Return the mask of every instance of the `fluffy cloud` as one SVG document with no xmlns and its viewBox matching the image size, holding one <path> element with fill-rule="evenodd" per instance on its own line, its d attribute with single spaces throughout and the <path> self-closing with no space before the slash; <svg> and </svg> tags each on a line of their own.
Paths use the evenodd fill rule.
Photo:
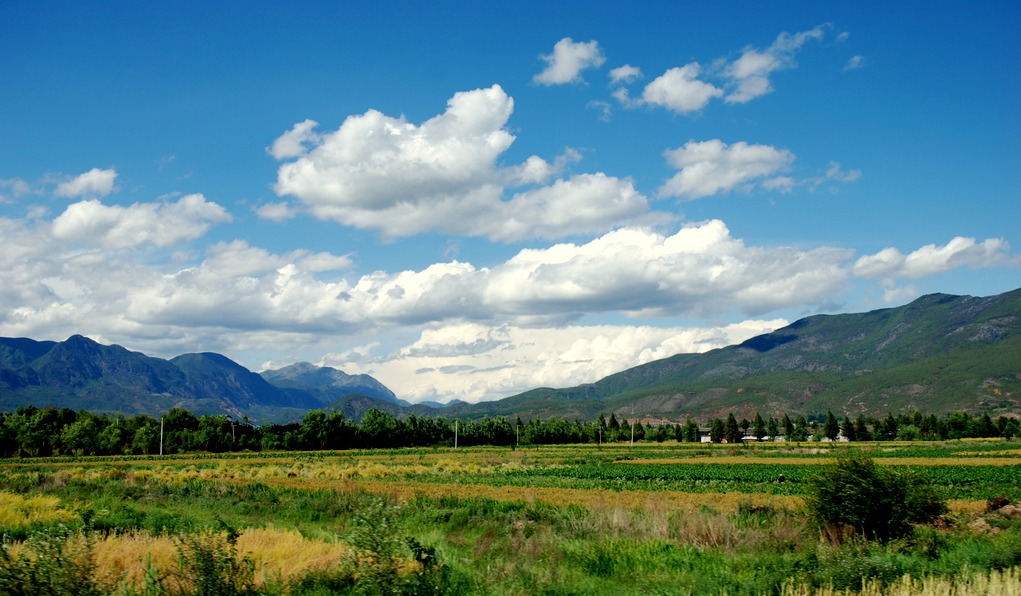
<svg viewBox="0 0 1021 596">
<path fill-rule="evenodd" d="M 274 254 L 241 241 L 213 245 L 200 264 L 167 274 L 131 290 L 125 316 L 139 323 L 232 329 L 270 329 L 287 332 L 324 333 L 351 332 L 360 326 L 353 316 L 346 315 L 345 292 L 350 288 L 346 281 L 321 281 L 313 274 L 324 271 L 348 268 L 351 264 L 347 257 L 296 251 L 282 255 Z"/>
<path fill-rule="evenodd" d="M 510 201 L 499 204 L 494 219 L 487 222 L 475 222 L 475 226 L 491 227 L 486 235 L 496 240 L 510 241 L 525 237 L 552 239 L 612 228 L 620 222 L 663 221 L 665 216 L 648 214 L 648 201 L 633 186 L 632 182 L 598 173 L 578 175 L 566 180 L 558 180 L 552 185 L 516 194 Z"/>
<path fill-rule="evenodd" d="M 289 154 L 309 141 L 311 150 L 279 168 L 276 193 L 295 196 L 307 205 L 315 216 L 352 226 L 380 230 L 386 237 L 402 237 L 430 231 L 485 237 L 501 241 L 599 231 L 620 225 L 647 221 L 641 217 L 648 209 L 647 199 L 633 189 L 632 182 L 599 174 L 583 175 L 559 181 L 546 188 L 521 190 L 504 200 L 505 191 L 512 186 L 540 183 L 580 157 L 570 150 L 552 165 L 534 155 L 519 166 L 497 167 L 497 160 L 515 139 L 505 128 L 513 109 L 513 100 L 498 86 L 456 94 L 449 101 L 445 112 L 418 125 L 374 111 L 347 118 L 337 131 L 317 136 L 303 121 L 281 138 L 287 140 L 280 154 Z M 574 213 L 569 222 L 564 219 L 564 213 Z M 558 229 L 549 222 L 565 223 Z M 292 143 L 295 136 L 302 138 L 301 143 Z"/>
<path fill-rule="evenodd" d="M 152 254 L 152 262 L 139 261 L 126 252 L 80 251 L 52 234 L 52 226 L 0 218 L 0 235 L 17 243 L 17 249 L 0 253 L 0 335 L 60 339 L 77 332 L 158 355 L 174 355 L 199 348 L 226 351 L 280 344 L 309 345 L 318 334 L 350 328 L 350 324 L 331 324 L 331 318 L 344 307 L 336 295 L 348 286 L 343 281 L 332 285 L 315 278 L 320 273 L 347 270 L 351 265 L 349 257 L 304 251 L 276 255 L 240 242 L 221 244 L 209 249 L 202 263 L 182 268 L 176 255 Z M 316 320 L 315 326 L 305 325 L 306 320 Z"/>
<path fill-rule="evenodd" d="M 698 111 L 705 107 L 712 98 L 723 96 L 723 90 L 698 79 L 702 69 L 698 63 L 691 63 L 684 66 L 670 69 L 647 85 L 643 91 L 642 100 L 649 105 L 664 107 L 675 112 L 683 114 Z M 627 104 L 626 96 L 617 98 Z"/>
<path fill-rule="evenodd" d="M 296 124 L 287 132 L 276 139 L 267 152 L 276 159 L 281 160 L 301 156 L 307 151 L 307 147 L 319 141 L 319 137 L 313 130 L 318 124 L 315 120 L 307 119 L 302 122 Z"/>
<path fill-rule="evenodd" d="M 680 171 L 668 180 L 659 190 L 660 196 L 677 197 L 692 200 L 751 185 L 756 181 L 787 169 L 796 157 L 792 152 L 765 145 L 755 145 L 739 142 L 729 146 L 717 139 L 702 142 L 690 141 L 680 148 L 669 150 L 664 153 L 668 163 Z"/>
<path fill-rule="evenodd" d="M 582 42 L 575 42 L 570 38 L 564 38 L 556 43 L 552 54 L 540 56 L 547 64 L 546 68 L 541 72 L 533 77 L 533 82 L 544 85 L 556 85 L 577 82 L 581 81 L 580 71 L 590 68 L 598 68 L 604 64 L 605 59 L 596 41 Z"/>
<path fill-rule="evenodd" d="M 268 203 L 261 205 L 255 209 L 257 216 L 262 219 L 278 222 L 282 222 L 295 217 L 295 210 L 287 202 L 279 202 L 277 203 Z"/>
<path fill-rule="evenodd" d="M 52 222 L 52 235 L 59 240 L 114 250 L 132 248 L 148 244 L 160 247 L 171 246 L 185 240 L 195 239 L 203 235 L 212 224 L 231 221 L 230 215 L 218 204 L 209 202 L 200 194 L 191 194 L 169 203 L 137 203 L 128 207 L 106 206 L 94 198 L 69 205 L 65 211 Z"/>
<path fill-rule="evenodd" d="M 642 73 L 639 68 L 629 65 L 625 65 L 620 67 L 612 69 L 609 74 L 612 84 L 620 84 L 629 83 L 642 77 Z"/>
<path fill-rule="evenodd" d="M 101 170 L 96 167 L 89 171 L 79 175 L 71 180 L 58 184 L 54 192 L 56 196 L 69 198 L 87 195 L 98 196 L 106 196 L 115 190 L 116 171 L 112 169 Z"/>
<path fill-rule="evenodd" d="M 892 247 L 884 249 L 874 254 L 860 257 L 854 264 L 853 271 L 856 276 L 877 279 L 911 278 L 915 279 L 944 272 L 961 267 L 980 268 L 1018 264 L 1018 258 L 1011 257 L 1008 243 L 1003 238 L 991 238 L 979 243 L 974 238 L 956 237 L 943 246 L 926 245 L 906 255 Z"/>
<path fill-rule="evenodd" d="M 729 91 L 724 99 L 728 103 L 745 103 L 772 91 L 772 85 L 769 76 L 776 71 L 795 67 L 794 53 L 809 40 L 821 40 L 825 34 L 821 26 L 807 31 L 794 34 L 781 33 L 770 47 L 764 50 L 759 50 L 751 47 L 744 49 L 740 57 L 724 67 L 723 75 L 728 81 Z"/>
<path fill-rule="evenodd" d="M 754 316 L 777 309 L 808 306 L 841 290 L 848 275 L 849 251 L 823 248 L 805 252 L 789 248 L 751 249 L 732 237 L 723 222 L 713 221 L 684 227 L 671 237 L 638 228 L 615 231 L 583 245 L 559 244 L 546 249 L 527 249 L 494 268 L 479 268 L 464 262 L 437 263 L 420 270 L 369 273 L 352 280 L 322 281 L 315 274 L 323 269 L 303 254 L 275 255 L 240 242 L 217 245 L 201 263 L 149 282 L 133 291 L 128 314 L 136 321 L 156 324 L 219 325 L 228 328 L 259 328 L 293 332 L 336 333 L 461 321 L 530 325 L 575 320 L 591 312 L 622 313 L 634 316 L 718 316 L 734 310 Z M 338 270 L 346 264 L 346 257 L 336 257 Z"/>
<path fill-rule="evenodd" d="M 768 249 L 746 247 L 742 241 L 732 238 L 725 224 L 719 220 L 685 226 L 671 237 L 640 228 L 614 231 L 584 245 L 559 244 L 544 250 L 524 250 L 493 271 L 486 286 L 485 303 L 509 313 L 575 316 L 585 312 L 622 312 L 638 316 L 717 315 L 734 309 L 752 316 L 775 309 L 806 305 L 841 290 L 847 277 L 846 264 L 851 251 L 827 248 L 804 251 L 783 247 Z"/>
<path fill-rule="evenodd" d="M 781 33 L 765 51 L 747 46 L 736 60 L 717 59 L 713 62 L 705 74 L 699 62 L 692 62 L 680 67 L 671 68 L 644 87 L 640 100 L 633 98 L 627 88 L 621 86 L 614 89 L 611 95 L 626 108 L 646 106 L 662 107 L 680 114 L 686 114 L 700 111 L 716 98 L 722 98 L 726 103 L 735 104 L 745 103 L 773 91 L 770 77 L 774 72 L 796 67 L 794 55 L 808 40 L 821 40 L 824 36 L 825 25 L 795 34 Z M 630 83 L 642 75 L 637 67 L 626 65 L 610 71 L 611 84 L 618 85 Z M 849 67 L 861 66 L 860 56 L 849 62 Z M 703 79 L 703 75 L 718 80 L 719 86 Z"/>
<path fill-rule="evenodd" d="M 903 303 L 918 297 L 919 293 L 918 289 L 913 285 L 910 284 L 902 287 L 890 287 L 883 290 L 883 301 L 888 304 Z"/>
</svg>

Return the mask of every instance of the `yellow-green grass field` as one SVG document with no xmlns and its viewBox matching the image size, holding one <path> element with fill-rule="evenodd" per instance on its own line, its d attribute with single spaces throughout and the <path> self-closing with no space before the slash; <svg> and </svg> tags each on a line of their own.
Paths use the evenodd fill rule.
<svg viewBox="0 0 1021 596">
<path fill-rule="evenodd" d="M 1020 523 L 986 511 L 990 499 L 1021 502 L 1021 449 L 1015 441 L 960 441 L 935 444 L 920 443 L 711 445 L 674 443 L 413 449 L 294 453 L 203 454 L 0 460 L 0 533 L 4 533 L 7 562 L 28 556 L 32 533 L 63 525 L 87 531 L 66 537 L 87 543 L 97 583 L 110 592 L 144 593 L 154 574 L 185 593 L 190 585 L 179 570 L 185 536 L 197 532 L 234 532 L 235 556 L 252 565 L 251 593 L 299 594 L 298 581 L 317 570 L 360 569 L 366 552 L 350 538 L 368 498 L 381 498 L 399 511 L 401 536 L 435 549 L 459 587 L 444 593 L 526 594 L 544 590 L 577 593 L 735 593 L 737 577 L 751 588 L 742 593 L 995 594 L 1021 593 L 1019 561 L 982 552 L 1021 552 Z M 941 527 L 920 530 L 916 542 L 893 545 L 832 545 L 810 525 L 802 498 L 806 480 L 852 450 L 866 452 L 878 465 L 912 469 L 931 481 L 948 500 L 949 512 Z M 397 575 L 410 577 L 424 569 L 404 550 Z M 848 569 L 865 569 L 855 582 L 847 579 Z M 773 566 L 786 571 L 755 571 Z"/>
</svg>

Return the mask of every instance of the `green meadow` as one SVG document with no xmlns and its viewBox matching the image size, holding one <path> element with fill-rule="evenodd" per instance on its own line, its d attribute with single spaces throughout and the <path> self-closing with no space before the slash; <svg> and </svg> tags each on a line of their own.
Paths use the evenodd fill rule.
<svg viewBox="0 0 1021 596">
<path fill-rule="evenodd" d="M 969 440 L 937 443 L 899 442 L 844 444 L 809 443 L 733 445 L 677 443 L 407 449 L 0 459 L 0 594 L 777 594 L 984 594 L 1021 592 L 1021 494 L 1021 441 Z M 874 463 L 876 472 L 931 487 L 944 508 L 923 522 L 911 521 L 903 532 L 878 538 L 859 528 L 822 523 L 809 498 L 821 486 L 843 493 L 854 487 L 868 501 L 872 488 L 841 480 L 835 462 L 856 455 Z"/>
</svg>

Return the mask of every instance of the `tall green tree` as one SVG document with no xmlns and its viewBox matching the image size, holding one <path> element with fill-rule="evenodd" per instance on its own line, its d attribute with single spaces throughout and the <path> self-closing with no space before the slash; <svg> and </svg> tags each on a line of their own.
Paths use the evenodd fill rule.
<svg viewBox="0 0 1021 596">
<path fill-rule="evenodd" d="M 752 427 L 753 429 L 753 433 L 757 441 L 762 441 L 767 433 L 766 424 L 764 420 L 758 412 L 756 412 Z"/>
<path fill-rule="evenodd" d="M 831 440 L 835 440 L 839 437 L 840 429 L 839 424 L 832 411 L 828 411 L 826 420 L 824 426 L 824 436 Z"/>
<path fill-rule="evenodd" d="M 854 441 L 858 440 L 857 435 L 855 431 L 854 423 L 849 416 L 845 416 L 844 420 L 841 425 L 841 434 L 849 441 Z"/>
<path fill-rule="evenodd" d="M 719 443 L 724 440 L 726 433 L 726 425 L 720 418 L 715 418 L 711 421 L 710 428 L 710 438 L 712 443 Z"/>
<path fill-rule="evenodd" d="M 790 441 L 795 429 L 794 423 L 791 419 L 788 414 L 785 413 L 783 417 L 782 424 L 784 431 L 784 433 L 788 440 Z"/>
<path fill-rule="evenodd" d="M 792 425 L 792 429 L 790 433 L 788 433 L 788 440 L 799 442 L 807 440 L 809 430 L 807 419 L 802 415 L 798 415 Z"/>
<path fill-rule="evenodd" d="M 684 442 L 698 443 L 701 439 L 698 424 L 693 420 L 689 418 L 684 425 Z"/>
<path fill-rule="evenodd" d="M 724 437 L 727 442 L 732 444 L 741 443 L 742 437 L 743 434 L 737 421 L 733 413 L 729 413 L 725 424 Z"/>
<path fill-rule="evenodd" d="M 854 428 L 855 440 L 860 441 L 869 441 L 873 439 L 863 415 L 859 414 L 854 423 Z"/>
</svg>

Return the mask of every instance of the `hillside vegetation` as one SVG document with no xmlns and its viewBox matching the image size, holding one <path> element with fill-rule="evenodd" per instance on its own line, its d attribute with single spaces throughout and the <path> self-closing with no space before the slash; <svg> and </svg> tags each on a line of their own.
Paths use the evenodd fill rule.
<svg viewBox="0 0 1021 596">
<path fill-rule="evenodd" d="M 537 389 L 496 402 L 461 409 L 491 415 L 553 415 L 589 418 L 606 411 L 655 418 L 678 419 L 689 416 L 701 419 L 733 412 L 739 416 L 787 413 L 813 414 L 831 411 L 850 416 L 905 412 L 945 413 L 956 410 L 994 415 L 1021 415 L 1021 289 L 986 298 L 937 294 L 922 297 L 905 306 L 856 314 L 812 316 L 736 345 L 700 354 L 683 354 L 645 364 L 607 377 L 595 383 L 562 389 Z"/>
</svg>

